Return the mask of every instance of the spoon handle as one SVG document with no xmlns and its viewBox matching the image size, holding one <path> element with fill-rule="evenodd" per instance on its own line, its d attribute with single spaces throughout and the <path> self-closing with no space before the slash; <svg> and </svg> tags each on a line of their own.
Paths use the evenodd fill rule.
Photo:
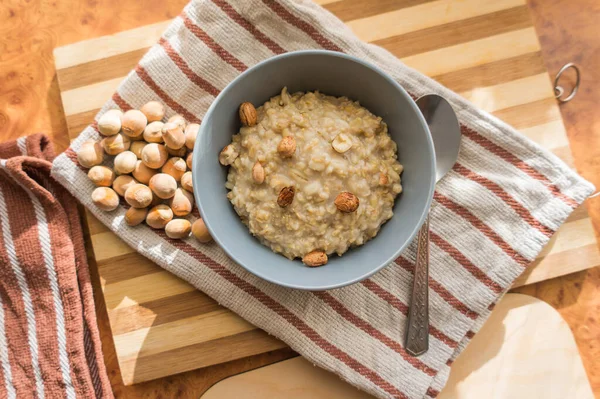
<svg viewBox="0 0 600 399">
<path fill-rule="evenodd" d="M 414 356 L 418 356 L 424 353 L 428 350 L 429 314 L 428 284 L 429 266 L 429 215 L 418 233 L 418 242 L 417 255 L 414 273 L 413 285 L 407 325 L 406 339 L 405 346 L 408 353 Z"/>
</svg>

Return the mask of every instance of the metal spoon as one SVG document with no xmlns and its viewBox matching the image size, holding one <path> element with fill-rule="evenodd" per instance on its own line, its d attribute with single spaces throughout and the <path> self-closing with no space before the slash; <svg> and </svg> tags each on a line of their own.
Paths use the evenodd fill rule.
<svg viewBox="0 0 600 399">
<path fill-rule="evenodd" d="M 429 334 L 429 306 L 428 291 L 429 259 L 429 215 L 418 233 L 418 245 L 410 307 L 409 311 L 405 346 L 407 352 L 414 356 L 418 356 L 426 352 L 429 346 L 428 338 Z M 428 125 L 434 143 L 436 162 L 436 182 L 442 179 L 445 174 L 452 169 L 458 157 L 461 138 L 461 132 L 456 115 L 448 101 L 437 95 L 431 94 L 420 97 L 416 102 Z"/>
</svg>

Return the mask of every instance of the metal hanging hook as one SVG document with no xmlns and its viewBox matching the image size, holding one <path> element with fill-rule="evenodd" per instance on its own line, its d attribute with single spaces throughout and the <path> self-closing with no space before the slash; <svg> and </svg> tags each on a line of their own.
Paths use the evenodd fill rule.
<svg viewBox="0 0 600 399">
<path fill-rule="evenodd" d="M 573 63 L 567 63 L 560 69 L 555 78 L 554 83 L 555 98 L 561 103 L 565 103 L 573 99 L 577 92 L 579 88 L 581 79 L 581 74 L 579 68 Z M 576 75 L 576 81 L 574 86 L 572 90 L 568 96 L 563 99 L 564 89 L 558 85 L 560 78 L 565 71 L 570 68 L 574 68 Z M 586 199 L 591 199 L 600 196 L 600 190 L 598 190 Z"/>
<path fill-rule="evenodd" d="M 581 77 L 580 71 L 578 67 L 573 63 L 567 63 L 560 69 L 555 78 L 554 83 L 555 98 L 561 103 L 565 103 L 573 99 L 577 92 L 579 88 Z M 558 84 L 561 76 L 564 72 L 570 68 L 574 68 L 576 75 L 576 81 L 574 86 L 571 92 L 566 98 L 562 98 L 564 93 L 564 89 Z"/>
</svg>

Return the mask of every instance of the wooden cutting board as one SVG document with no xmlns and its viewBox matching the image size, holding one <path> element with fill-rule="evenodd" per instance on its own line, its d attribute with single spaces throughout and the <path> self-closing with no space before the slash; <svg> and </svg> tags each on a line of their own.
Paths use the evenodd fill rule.
<svg viewBox="0 0 600 399">
<path fill-rule="evenodd" d="M 434 78 L 513 126 L 572 165 L 568 142 L 550 82 L 540 54 L 540 47 L 524 0 L 416 0 L 394 1 L 345 0 L 339 1 L 319 0 L 324 6 L 347 23 L 359 37 L 388 49 L 407 64 Z M 282 348 L 284 344 L 249 324 L 185 282 L 175 277 L 135 252 L 88 213 L 88 222 L 123 380 L 128 385 Z M 71 139 L 76 137 L 93 118 L 104 102 L 109 99 L 117 86 L 170 23 L 165 22 L 57 48 L 54 53 L 59 84 Z M 518 280 L 516 287 L 600 265 L 600 255 L 590 220 L 584 207 L 580 207 L 554 237 L 538 258 Z"/>
<path fill-rule="evenodd" d="M 593 393 L 570 328 L 557 311 L 541 300 L 522 294 L 508 294 L 500 301 L 483 327 L 453 365 L 448 382 L 437 399 L 477 399 L 481 398 L 498 399 L 563 399 L 568 398 L 593 399 Z M 202 395 L 200 399 L 239 398 L 252 399 L 275 398 L 298 399 L 367 399 L 373 397 L 340 380 L 338 376 L 314 366 L 301 356 L 228 378 L 216 384 Z"/>
</svg>

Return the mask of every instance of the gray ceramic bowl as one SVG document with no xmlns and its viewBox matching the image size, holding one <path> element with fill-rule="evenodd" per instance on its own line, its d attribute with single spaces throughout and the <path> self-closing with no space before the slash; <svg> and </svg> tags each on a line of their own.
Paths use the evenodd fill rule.
<svg viewBox="0 0 600 399">
<path fill-rule="evenodd" d="M 425 218 L 431 203 L 435 182 L 435 161 L 433 144 L 425 122 L 415 103 L 403 88 L 378 68 L 356 58 L 341 53 L 315 50 L 288 53 L 271 58 L 247 70 L 230 83 L 217 97 L 204 117 L 194 150 L 193 169 L 195 196 L 200 212 L 212 236 L 231 258 L 252 273 L 266 280 L 287 287 L 309 290 L 324 290 L 345 286 L 365 279 L 393 261 L 412 240 Z M 242 102 L 249 101 L 257 107 L 279 93 L 285 85 L 290 92 L 318 90 L 329 95 L 345 96 L 358 101 L 376 115 L 381 116 L 388 125 L 391 136 L 398 145 L 400 162 L 405 166 L 402 176 L 403 193 L 396 199 L 393 217 L 383 226 L 375 238 L 363 245 L 350 250 L 341 257 L 332 255 L 327 266 L 309 269 L 298 260 L 291 261 L 262 245 L 241 221 L 226 196 L 227 192 L 225 187 L 227 168 L 220 165 L 217 159 L 221 149 L 231 141 L 232 135 L 238 132 L 240 127 L 238 108 Z"/>
</svg>

